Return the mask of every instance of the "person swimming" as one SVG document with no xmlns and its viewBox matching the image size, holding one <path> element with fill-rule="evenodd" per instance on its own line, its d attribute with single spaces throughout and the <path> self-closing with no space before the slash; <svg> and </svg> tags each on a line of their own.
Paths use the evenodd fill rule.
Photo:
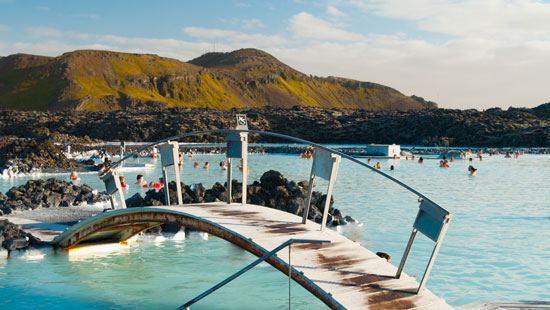
<svg viewBox="0 0 550 310">
<path fill-rule="evenodd" d="M 194 168 L 199 168 L 199 163 L 197 162 L 194 163 Z"/>
<path fill-rule="evenodd" d="M 242 172 L 243 170 L 243 165 L 244 167 L 243 160 L 242 158 L 240 161 L 240 164 L 236 167 Z M 246 167 L 247 173 L 247 175 L 250 171 L 250 170 L 248 166 Z"/>
<path fill-rule="evenodd" d="M 139 174 L 138 174 L 136 178 L 137 182 L 136 183 L 137 185 L 141 185 L 143 188 L 147 188 L 148 186 L 147 187 L 147 182 L 144 180 L 143 175 Z"/>
<path fill-rule="evenodd" d="M 126 182 L 125 184 L 125 180 L 124 176 L 119 176 L 119 178 L 122 189 L 127 190 L 129 189 L 129 186 Z"/>
<path fill-rule="evenodd" d="M 70 180 L 75 181 L 80 180 L 80 179 L 76 171 L 72 171 L 70 175 Z"/>
<path fill-rule="evenodd" d="M 379 162 L 377 162 L 374 167 L 376 169 L 381 169 L 382 167 L 381 168 L 381 163 Z"/>
<path fill-rule="evenodd" d="M 424 161 L 423 157 L 419 157 L 418 162 L 418 163 L 422 164 Z"/>
<path fill-rule="evenodd" d="M 471 165 L 468 168 L 468 170 L 471 176 L 476 176 L 477 172 L 477 169 L 475 168 Z"/>
</svg>

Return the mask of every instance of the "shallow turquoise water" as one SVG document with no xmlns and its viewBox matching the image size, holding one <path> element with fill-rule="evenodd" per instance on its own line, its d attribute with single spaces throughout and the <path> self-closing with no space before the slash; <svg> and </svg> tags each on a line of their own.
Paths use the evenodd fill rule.
<svg viewBox="0 0 550 310">
<path fill-rule="evenodd" d="M 483 161 L 455 161 L 450 169 L 439 168 L 437 160 L 426 160 L 424 164 L 403 160 L 381 160 L 383 169 L 426 195 L 453 213 L 454 217 L 427 285 L 430 290 L 454 306 L 480 300 L 550 300 L 550 183 L 550 156 L 526 155 L 519 158 L 485 157 Z M 59 309 L 74 308 L 93 309 L 174 308 L 203 291 L 253 260 L 251 255 L 219 239 L 211 238 L 207 241 L 195 239 L 159 243 L 141 243 L 124 251 L 70 262 L 66 254 L 49 255 L 38 261 L 11 259 L 0 263 L 0 308 L 48 308 Z M 343 160 L 334 191 L 336 207 L 359 220 L 364 226 L 344 226 L 341 232 L 373 251 L 385 251 L 391 255 L 393 264 L 397 265 L 407 242 L 418 207 L 417 197 L 382 177 L 355 164 Z M 288 308 L 288 278 L 268 265 L 261 265 L 229 285 L 198 303 L 193 309 L 227 309 Z M 280 170 L 289 180 L 306 180 L 311 166 L 311 161 L 294 156 L 278 155 L 250 155 L 250 183 L 269 169 Z M 202 182 L 208 189 L 215 181 L 225 182 L 225 173 L 216 165 L 224 157 L 215 155 L 199 155 L 184 161 L 183 180 L 186 184 Z M 404 272 L 420 279 L 434 244 L 424 237 L 418 237 Z M 293 285 L 293 308 L 298 309 L 314 309 L 325 307 L 300 286 Z M 9 180 L 0 179 L 0 190 L 5 192 L 12 186 L 26 183 L 28 177 Z M 99 189 L 104 189 L 95 174 L 82 174 L 80 183 L 87 183 Z M 144 171 L 146 181 L 160 178 L 160 169 Z M 210 170 L 191 168 L 195 160 L 202 166 L 206 160 L 211 164 Z M 476 177 L 468 176 L 467 168 L 470 163 L 479 169 Z M 138 171 L 123 173 L 128 180 L 135 180 Z M 131 187 L 127 197 L 140 190 L 130 182 Z M 326 183 L 318 182 L 316 190 L 326 190 Z M 389 165 L 394 165 L 397 170 L 390 172 Z M 141 162 L 156 162 L 142 158 Z M 68 179 L 68 174 L 56 177 Z"/>
</svg>

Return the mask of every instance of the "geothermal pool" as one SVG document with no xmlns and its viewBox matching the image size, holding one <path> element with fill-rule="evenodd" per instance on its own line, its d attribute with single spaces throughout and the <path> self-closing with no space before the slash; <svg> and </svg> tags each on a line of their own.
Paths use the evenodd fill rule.
<svg viewBox="0 0 550 310">
<path fill-rule="evenodd" d="M 438 160 L 427 158 L 423 165 L 411 160 L 373 159 L 381 162 L 384 171 L 423 193 L 453 213 L 453 219 L 427 284 L 428 288 L 454 306 L 481 300 L 550 300 L 550 155 L 522 155 L 518 159 L 495 156 L 473 161 L 456 160 L 449 169 L 440 168 Z M 136 309 L 176 308 L 254 260 L 253 256 L 220 239 L 212 237 L 205 241 L 196 234 L 183 239 L 169 236 L 163 241 L 147 237 L 129 246 L 94 254 L 75 256 L 64 253 L 49 253 L 40 259 L 27 256 L 0 261 L 0 308 L 27 309 Z M 340 226 L 340 232 L 373 251 L 384 251 L 391 255 L 393 265 L 398 264 L 407 242 L 418 207 L 417 197 L 381 176 L 343 159 L 333 193 L 336 207 L 360 221 L 361 225 Z M 197 304 L 192 309 L 288 309 L 288 277 L 266 264 L 262 264 Z M 280 171 L 290 180 L 307 180 L 312 161 L 289 155 L 249 155 L 249 182 L 259 179 L 263 172 L 271 169 Z M 217 165 L 224 157 L 220 155 L 196 155 L 191 159 L 185 158 L 181 173 L 185 184 L 200 183 L 209 188 L 216 182 L 225 182 L 226 174 Z M 423 236 L 417 238 L 404 271 L 420 280 L 434 244 Z M 157 181 L 161 175 L 160 160 L 142 158 L 131 161 L 156 164 L 157 169 L 121 172 L 131 186 L 126 198 L 137 192 L 146 192 L 133 184 L 137 173 L 144 174 L 146 181 Z M 298 285 L 292 285 L 293 309 L 325 309 L 324 305 Z M 57 178 L 68 180 L 69 173 L 0 179 L 0 190 L 4 192 L 33 178 Z M 99 190 L 105 189 L 95 173 L 81 174 L 79 184 L 86 183 Z M 474 178 L 466 172 L 471 163 L 479 170 Z M 326 183 L 317 182 L 315 190 L 326 191 Z M 209 171 L 202 167 L 206 161 L 211 162 Z M 200 168 L 193 168 L 193 162 L 199 162 Z M 241 178 L 238 170 L 233 177 Z M 394 171 L 389 170 L 390 165 L 396 166 Z"/>
</svg>

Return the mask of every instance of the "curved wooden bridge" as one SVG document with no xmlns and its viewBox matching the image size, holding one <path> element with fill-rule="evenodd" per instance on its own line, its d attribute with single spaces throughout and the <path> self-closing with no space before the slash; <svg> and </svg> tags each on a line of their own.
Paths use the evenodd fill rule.
<svg viewBox="0 0 550 310">
<path fill-rule="evenodd" d="M 452 309 L 445 301 L 424 288 L 452 215 L 427 197 L 398 180 L 355 158 L 315 143 L 283 135 L 249 130 L 242 115 L 237 115 L 237 129 L 222 129 L 188 133 L 155 142 L 121 159 L 103 177 L 113 210 L 86 219 L 72 226 L 52 241 L 56 247 L 69 249 L 88 243 L 122 242 L 143 231 L 160 224 L 175 224 L 209 233 L 224 239 L 244 249 L 260 258 L 291 239 L 329 241 L 321 244 L 302 244 L 291 246 L 265 260 L 308 290 L 332 309 Z M 341 157 L 374 171 L 417 195 L 420 205 L 404 255 L 398 268 L 356 243 L 329 229 L 325 229 L 332 191 Z M 311 145 L 315 150 L 309 181 L 309 187 L 302 217 L 274 209 L 246 204 L 247 173 L 242 174 L 242 203 L 232 203 L 232 159 L 241 159 L 243 167 L 247 167 L 248 133 L 263 134 Z M 179 146 L 176 139 L 203 134 L 226 134 L 228 166 L 227 181 L 227 202 L 182 205 L 179 170 L 177 164 Z M 116 168 L 135 153 L 157 145 L 160 150 L 164 179 L 167 184 L 167 167 L 174 166 L 178 205 L 170 205 L 168 186 L 164 190 L 167 206 L 126 209 L 123 193 Z M 417 232 L 420 232 L 436 243 L 420 284 L 402 272 Z M 307 222 L 313 186 L 317 177 L 329 181 L 321 224 Z M 120 196 L 120 204 L 115 203 L 115 193 Z"/>
<path fill-rule="evenodd" d="M 290 238 L 330 240 L 331 244 L 301 244 L 292 247 L 292 279 L 301 285 L 332 309 L 452 309 L 444 300 L 425 289 L 421 295 L 416 294 L 418 283 L 413 278 L 403 274 L 398 280 L 395 276 L 397 268 L 360 245 L 331 230 L 320 231 L 320 225 L 312 222 L 301 224 L 302 218 L 279 210 L 253 205 L 217 203 L 191 205 L 125 209 L 103 213 L 79 222 L 52 241 L 54 245 L 63 248 L 70 248 L 90 242 L 118 242 L 126 240 L 134 234 L 160 224 L 177 224 L 206 232 L 224 239 L 260 257 Z M 288 249 L 284 249 L 281 253 L 266 260 L 271 265 L 287 275 L 288 271 Z"/>
</svg>

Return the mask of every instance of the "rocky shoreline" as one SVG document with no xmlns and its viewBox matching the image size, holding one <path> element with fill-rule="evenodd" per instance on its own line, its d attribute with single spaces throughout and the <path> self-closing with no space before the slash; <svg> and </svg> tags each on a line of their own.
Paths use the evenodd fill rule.
<svg viewBox="0 0 550 310">
<path fill-rule="evenodd" d="M 299 216 L 303 215 L 308 187 L 308 181 L 297 182 L 288 180 L 278 171 L 271 170 L 264 173 L 260 179 L 247 186 L 247 203 L 268 207 L 291 213 Z M 181 183 L 183 204 L 207 202 L 227 201 L 227 185 L 216 182 L 211 189 L 206 189 L 201 183 L 188 185 Z M 139 193 L 125 200 L 128 208 L 165 205 L 165 198 L 164 188 L 159 191 L 148 190 L 143 198 Z M 321 224 L 326 196 L 318 191 L 313 191 L 310 210 L 307 218 Z M 357 222 L 352 217 L 344 215 L 340 210 L 332 207 L 334 200 L 331 196 L 327 225 L 335 226 Z M 232 185 L 232 202 L 242 202 L 242 184 L 234 179 Z M 177 201 L 176 183 L 172 181 L 169 185 L 170 201 Z"/>
<path fill-rule="evenodd" d="M 506 110 L 495 108 L 484 111 L 470 110 L 431 109 L 416 111 L 372 111 L 352 109 L 325 109 L 310 107 L 277 108 L 273 107 L 220 110 L 204 108 L 173 108 L 144 111 L 91 112 L 83 111 L 46 112 L 28 111 L 0 111 L 0 136 L 14 135 L 21 138 L 35 138 L 47 129 L 55 137 L 64 137 L 79 141 L 156 141 L 167 137 L 199 130 L 233 128 L 235 114 L 242 113 L 248 116 L 250 129 L 280 133 L 320 143 L 373 143 L 432 146 L 499 147 L 550 147 L 550 102 L 534 108 L 510 108 Z M 224 136 L 195 136 L 183 142 L 224 142 Z M 271 137 L 251 135 L 250 142 L 284 142 Z"/>
<path fill-rule="evenodd" d="M 20 212 L 45 208 L 52 208 L 78 206 L 84 204 L 91 204 L 107 200 L 108 198 L 104 192 L 99 193 L 91 187 L 86 184 L 79 186 L 72 183 L 59 180 L 54 178 L 46 180 L 39 179 L 29 181 L 24 185 L 13 187 L 5 194 L 0 193 L 0 215 L 6 215 Z"/>
<path fill-rule="evenodd" d="M 91 204 L 108 201 L 104 192 L 99 193 L 86 184 L 79 186 L 52 178 L 47 180 L 30 180 L 24 185 L 11 188 L 6 194 L 0 193 L 0 215 L 14 216 L 42 222 L 60 224 L 71 224 L 77 221 L 101 212 L 100 208 L 88 209 L 78 207 L 84 204 Z M 300 216 L 303 214 L 308 187 L 308 181 L 297 182 L 288 180 L 279 172 L 271 170 L 264 173 L 259 181 L 255 181 L 247 187 L 247 203 L 273 208 Z M 41 240 L 23 231 L 17 226 L 6 220 L 0 220 L 0 247 L 8 251 L 25 249 L 30 246 L 44 245 Z M 201 184 L 186 185 L 182 183 L 183 197 L 183 204 L 222 201 L 227 201 L 227 191 L 226 184 L 216 183 L 208 190 Z M 147 191 L 144 198 L 138 193 L 125 200 L 128 208 L 164 205 L 164 188 L 159 191 L 153 190 Z M 310 220 L 321 223 L 326 196 L 315 190 L 312 196 L 311 206 L 308 216 Z M 327 223 L 330 227 L 352 223 L 358 223 L 350 215 L 345 215 L 338 209 L 332 207 L 334 200 L 331 196 L 329 212 Z M 242 184 L 236 180 L 232 182 L 232 202 L 242 202 Z M 171 201 L 177 201 L 176 182 L 169 183 Z M 156 228 L 153 232 L 158 233 L 163 229 Z"/>
</svg>

